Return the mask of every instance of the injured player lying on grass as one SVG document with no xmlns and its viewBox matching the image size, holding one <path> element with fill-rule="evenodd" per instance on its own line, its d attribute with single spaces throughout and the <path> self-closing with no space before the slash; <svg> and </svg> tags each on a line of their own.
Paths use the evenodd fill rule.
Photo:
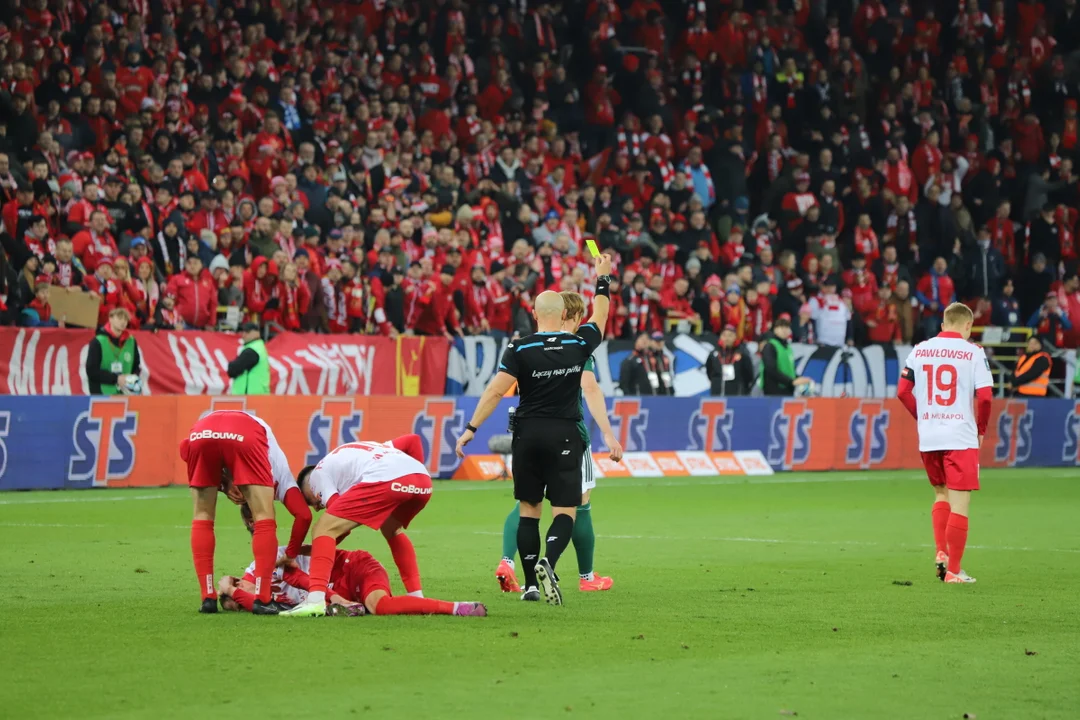
<svg viewBox="0 0 1080 720">
<path fill-rule="evenodd" d="M 392 596 L 388 576 L 384 567 L 371 555 L 361 550 L 337 550 L 327 599 L 329 604 L 326 614 L 338 616 L 387 615 L 431 615 L 486 616 L 486 606 L 476 602 L 456 602 L 408 596 Z M 307 572 L 311 563 L 305 547 L 295 559 L 287 557 L 283 545 L 278 552 L 278 563 L 272 578 L 273 601 L 284 609 L 299 605 L 307 599 L 310 581 Z M 242 577 L 224 576 L 219 580 L 218 589 L 221 609 L 225 611 L 251 611 L 255 600 L 254 567 L 252 563 Z"/>
</svg>

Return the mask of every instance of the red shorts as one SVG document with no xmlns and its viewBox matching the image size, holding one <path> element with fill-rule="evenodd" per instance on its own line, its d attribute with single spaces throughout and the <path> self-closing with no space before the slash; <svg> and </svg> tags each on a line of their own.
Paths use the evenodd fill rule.
<svg viewBox="0 0 1080 720">
<path fill-rule="evenodd" d="M 426 505 L 431 498 L 432 488 L 431 478 L 427 474 L 416 473 L 389 481 L 357 484 L 344 493 L 332 497 L 326 510 L 335 516 L 378 530 L 391 515 L 400 522 L 403 527 L 408 527 L 411 521 Z"/>
<path fill-rule="evenodd" d="M 361 550 L 347 551 L 337 550 L 335 564 L 331 577 L 331 591 L 353 602 L 362 602 L 373 592 L 381 590 L 391 596 L 389 575 L 383 565 L 371 555 Z"/>
<path fill-rule="evenodd" d="M 969 491 L 979 490 L 979 449 L 972 448 L 961 450 L 948 450 L 921 452 L 921 458 L 931 484 L 935 486 L 944 486 L 950 490 Z"/>
<path fill-rule="evenodd" d="M 220 411 L 209 414 L 192 426 L 188 437 L 182 440 L 180 446 L 180 456 L 187 463 L 189 486 L 194 488 L 217 487 L 222 484 L 224 470 L 228 470 L 235 485 L 274 486 L 269 454 L 269 445 L 265 428 L 248 414 L 234 411 Z"/>
</svg>

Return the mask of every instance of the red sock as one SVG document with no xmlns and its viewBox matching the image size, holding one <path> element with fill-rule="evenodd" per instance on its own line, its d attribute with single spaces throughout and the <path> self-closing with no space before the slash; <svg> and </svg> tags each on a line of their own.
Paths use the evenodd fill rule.
<svg viewBox="0 0 1080 720">
<path fill-rule="evenodd" d="M 421 591 L 422 586 L 414 547 L 407 535 L 400 533 L 388 539 L 388 544 L 391 550 L 394 561 L 407 593 Z"/>
<path fill-rule="evenodd" d="M 252 550 L 255 561 L 255 594 L 260 602 L 267 603 L 272 599 L 272 576 L 276 565 L 278 544 L 276 534 L 276 522 L 273 518 L 254 522 L 254 531 L 252 539 Z"/>
<path fill-rule="evenodd" d="M 336 546 L 336 542 L 333 537 L 325 536 L 318 536 L 313 539 L 309 574 L 310 582 L 309 592 L 326 592 L 334 565 Z"/>
<path fill-rule="evenodd" d="M 934 503 L 932 510 L 932 519 L 934 538 L 937 552 L 948 552 L 946 537 L 946 529 L 948 524 L 950 513 L 950 504 L 946 501 L 939 501 Z"/>
<path fill-rule="evenodd" d="M 214 520 L 193 520 L 191 528 L 191 549 L 195 569 L 203 599 L 216 599 L 217 595 L 214 579 L 214 563 L 215 543 Z"/>
<path fill-rule="evenodd" d="M 240 588 L 233 589 L 232 597 L 241 607 L 249 612 L 253 611 L 253 606 L 256 599 L 256 596 Z"/>
<path fill-rule="evenodd" d="M 407 596 L 388 596 L 382 598 L 377 605 L 375 614 L 380 615 L 452 615 L 454 611 L 454 602 Z"/>
<path fill-rule="evenodd" d="M 961 563 L 967 539 L 969 523 L 968 517 L 954 513 L 950 513 L 947 529 L 948 555 L 949 554 L 948 572 L 958 574 L 961 569 Z"/>
</svg>

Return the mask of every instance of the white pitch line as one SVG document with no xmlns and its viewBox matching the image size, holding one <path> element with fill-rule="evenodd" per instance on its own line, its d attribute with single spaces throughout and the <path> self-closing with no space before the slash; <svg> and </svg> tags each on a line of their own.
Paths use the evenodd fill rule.
<svg viewBox="0 0 1080 720">
<path fill-rule="evenodd" d="M 167 499 L 178 497 L 178 493 L 168 494 L 146 495 L 120 495 L 105 497 L 88 497 L 82 496 L 87 490 L 71 490 L 81 496 L 76 496 L 61 498 L 33 498 L 22 500 L 0 500 L 0 505 L 24 505 L 70 503 L 103 502 L 137 501 Z"/>
<path fill-rule="evenodd" d="M 829 476 L 825 475 L 793 476 L 777 474 L 770 476 L 740 476 L 728 478 L 669 480 L 661 478 L 635 478 L 629 477 L 607 478 L 597 477 L 598 488 L 609 489 L 656 487 L 714 486 L 763 484 L 810 484 L 844 482 L 883 481 L 874 475 Z M 460 492 L 465 491 L 505 490 L 513 488 L 510 481 L 492 481 L 460 482 L 451 484 L 440 481 L 435 484 L 436 491 Z"/>
<path fill-rule="evenodd" d="M 916 548 L 931 548 L 935 545 L 927 544 L 887 543 L 867 541 L 807 540 L 745 537 L 694 537 L 672 536 L 618 535 L 596 535 L 601 539 L 641 540 L 656 541 L 683 541 L 688 540 L 710 542 L 728 542 L 739 543 L 808 545 L 819 546 L 854 546 Z M 1080 549 L 1016 547 L 1006 546 L 968 545 L 968 549 L 1015 552 L 1053 552 L 1073 554 L 1080 554 Z M 484 531 L 473 531 L 475 535 L 502 536 L 502 532 Z"/>
</svg>

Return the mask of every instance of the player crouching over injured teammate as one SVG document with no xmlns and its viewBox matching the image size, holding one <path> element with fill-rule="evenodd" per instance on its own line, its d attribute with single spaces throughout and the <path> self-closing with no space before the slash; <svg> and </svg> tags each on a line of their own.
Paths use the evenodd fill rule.
<svg viewBox="0 0 1080 720">
<path fill-rule="evenodd" d="M 993 381 L 984 349 L 969 341 L 974 318 L 972 311 L 962 303 L 953 303 L 944 310 L 941 334 L 915 346 L 910 353 L 898 384 L 898 399 L 917 421 L 921 458 L 935 494 L 932 516 L 938 578 L 949 584 L 970 584 L 976 581 L 960 568 L 967 539 L 971 492 L 979 489 L 979 454 L 990 416 Z"/>
<path fill-rule="evenodd" d="M 328 615 L 358 616 L 366 614 L 385 615 L 431 615 L 486 616 L 486 608 L 482 603 L 468 602 L 456 602 L 392 595 L 388 575 L 381 563 L 369 554 L 360 550 L 347 551 L 337 549 L 331 576 Z M 278 565 L 272 579 L 274 599 L 279 605 L 292 607 L 304 603 L 309 596 L 310 578 L 308 574 L 310 559 L 303 553 L 294 559 L 286 556 L 284 546 L 279 551 Z M 218 585 L 221 608 L 226 611 L 251 611 L 255 600 L 253 566 L 248 567 L 242 578 L 227 576 L 221 578 Z"/>
<path fill-rule="evenodd" d="M 387 541 L 407 593 L 419 602 L 423 600 L 420 577 L 413 545 L 403 531 L 430 500 L 432 489 L 431 478 L 422 460 L 422 445 L 418 435 L 405 435 L 387 443 L 369 442 L 353 442 L 337 447 L 313 467 L 304 468 L 296 481 L 310 506 L 326 510 L 313 528 L 310 573 L 310 595 L 298 607 L 281 614 L 289 616 L 323 616 L 326 611 L 326 595 L 334 566 L 336 544 L 360 524 L 381 531 Z"/>
</svg>

